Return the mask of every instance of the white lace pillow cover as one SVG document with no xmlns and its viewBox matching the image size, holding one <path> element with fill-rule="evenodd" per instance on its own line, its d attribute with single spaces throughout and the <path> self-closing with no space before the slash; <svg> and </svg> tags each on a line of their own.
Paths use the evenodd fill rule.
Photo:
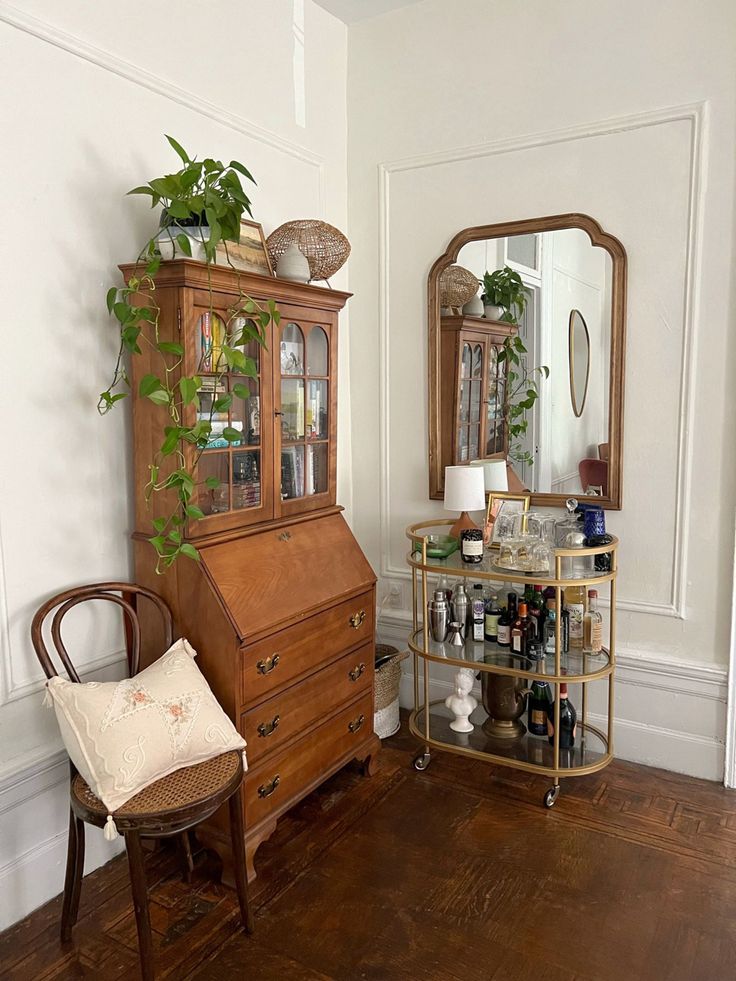
<svg viewBox="0 0 736 981">
<path fill-rule="evenodd" d="M 246 743 L 214 697 L 207 682 L 195 663 L 196 652 L 183 637 L 173 644 L 162 657 L 133 678 L 111 683 L 73 683 L 58 677 L 51 678 L 47 684 L 66 749 L 76 768 L 95 794 L 112 812 L 153 782 L 175 771 L 232 750 L 244 750 Z"/>
</svg>

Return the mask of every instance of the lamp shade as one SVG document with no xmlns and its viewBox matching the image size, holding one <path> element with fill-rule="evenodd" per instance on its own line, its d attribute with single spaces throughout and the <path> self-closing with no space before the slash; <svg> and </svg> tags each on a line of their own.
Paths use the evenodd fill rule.
<svg viewBox="0 0 736 981">
<path fill-rule="evenodd" d="M 469 466 L 450 466 L 445 468 L 445 481 L 444 504 L 445 509 L 451 511 L 476 511 L 485 509 L 484 471 L 480 468 Z"/>
<path fill-rule="evenodd" d="M 492 460 L 476 460 L 471 462 L 471 466 L 483 468 L 485 487 L 485 492 L 507 492 L 509 488 L 508 485 L 507 464 L 505 459 L 496 459 Z"/>
</svg>

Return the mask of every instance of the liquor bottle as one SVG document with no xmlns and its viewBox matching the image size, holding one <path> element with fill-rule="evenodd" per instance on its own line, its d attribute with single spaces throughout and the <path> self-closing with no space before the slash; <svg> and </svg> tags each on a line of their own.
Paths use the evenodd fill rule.
<svg viewBox="0 0 736 981">
<path fill-rule="evenodd" d="M 442 573 L 438 579 L 437 588 L 438 590 L 442 589 L 445 593 L 447 602 L 450 603 L 452 598 L 452 590 L 449 585 L 448 579 L 446 574 Z"/>
<path fill-rule="evenodd" d="M 509 647 L 511 641 L 510 637 L 511 623 L 511 619 L 508 606 L 504 606 L 499 616 L 497 623 L 497 642 L 500 646 Z"/>
<path fill-rule="evenodd" d="M 569 626 L 570 622 L 570 615 L 568 610 L 564 609 L 563 610 L 560 617 L 561 622 L 560 633 L 562 653 L 568 653 L 570 649 L 570 644 L 569 640 L 570 634 Z"/>
<path fill-rule="evenodd" d="M 598 591 L 592 589 L 588 591 L 588 609 L 584 616 L 583 625 L 583 652 L 590 654 L 600 654 L 602 650 L 602 617 L 597 609 Z"/>
<path fill-rule="evenodd" d="M 527 604 L 528 609 L 530 607 L 533 596 L 534 590 L 534 585 L 527 583 L 525 586 L 523 595 L 523 599 Z"/>
<path fill-rule="evenodd" d="M 574 650 L 582 650 L 583 642 L 583 620 L 585 612 L 585 586 L 571 584 L 564 589 L 564 605 L 570 616 L 569 639 L 570 648 Z"/>
<path fill-rule="evenodd" d="M 568 697 L 567 684 L 562 682 L 559 687 L 560 709 L 560 734 L 559 743 L 560 749 L 568 749 L 573 747 L 575 743 L 577 714 Z M 547 731 L 549 744 L 554 744 L 554 724 L 555 708 L 552 701 L 547 708 Z"/>
<path fill-rule="evenodd" d="M 528 729 L 531 734 L 542 737 L 547 735 L 547 715 L 549 707 L 553 701 L 553 695 L 549 683 L 540 679 L 535 679 L 532 683 L 528 701 Z M 544 653 L 536 641 L 532 646 L 533 650 L 536 670 L 543 675 L 545 671 Z"/>
<path fill-rule="evenodd" d="M 486 603 L 485 611 L 484 630 L 484 640 L 495 643 L 498 641 L 498 624 L 501 613 L 498 603 L 497 594 L 492 591 Z"/>
<path fill-rule="evenodd" d="M 481 584 L 475 584 L 473 590 L 471 600 L 472 622 L 472 630 L 471 634 L 473 641 L 484 641 L 485 604 L 483 596 L 483 588 Z"/>
<path fill-rule="evenodd" d="M 544 623 L 543 634 L 544 632 L 544 651 L 545 655 L 555 655 L 557 613 L 555 600 L 549 600 L 547 606 L 548 606 L 547 617 Z"/>
<path fill-rule="evenodd" d="M 534 640 L 534 627 L 528 616 L 527 608 L 527 604 L 523 601 L 519 603 L 519 613 L 514 623 L 511 628 L 511 648 L 514 653 L 525 657 L 527 655 L 530 643 Z"/>
</svg>

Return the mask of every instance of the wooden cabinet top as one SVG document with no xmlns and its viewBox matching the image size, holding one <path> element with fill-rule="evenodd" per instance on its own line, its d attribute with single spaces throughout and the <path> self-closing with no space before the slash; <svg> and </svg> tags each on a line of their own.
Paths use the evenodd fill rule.
<svg viewBox="0 0 736 981">
<path fill-rule="evenodd" d="M 483 317 L 449 315 L 441 317 L 441 331 L 472 331 L 484 333 L 498 337 L 514 336 L 518 331 L 518 326 L 502 321 L 491 320 Z"/>
<path fill-rule="evenodd" d="M 205 263 L 187 259 L 175 259 L 162 262 L 155 279 L 158 288 L 171 287 L 185 287 L 207 290 L 210 286 L 215 292 L 236 294 L 241 290 L 247 294 L 297 306 L 338 311 L 342 309 L 352 294 L 316 285 L 297 283 L 272 276 L 268 276 L 232 269 L 225 265 L 213 265 L 209 267 Z M 127 282 L 136 270 L 136 264 L 125 264 L 118 266 Z"/>
</svg>

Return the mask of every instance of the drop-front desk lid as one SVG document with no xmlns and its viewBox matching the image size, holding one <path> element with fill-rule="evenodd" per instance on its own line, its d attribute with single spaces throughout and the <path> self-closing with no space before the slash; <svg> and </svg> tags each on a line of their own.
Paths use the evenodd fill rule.
<svg viewBox="0 0 736 981">
<path fill-rule="evenodd" d="M 333 514 L 302 521 L 213 545 L 200 547 L 202 564 L 225 606 L 241 640 L 286 625 L 314 612 L 319 607 L 375 583 L 376 577 L 341 514 Z"/>
</svg>

